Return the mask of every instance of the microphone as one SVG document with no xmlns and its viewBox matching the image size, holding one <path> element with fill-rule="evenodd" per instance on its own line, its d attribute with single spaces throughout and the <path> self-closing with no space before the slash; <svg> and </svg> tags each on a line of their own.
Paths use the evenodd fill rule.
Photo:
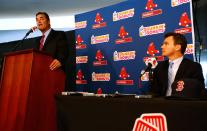
<svg viewBox="0 0 207 131">
<path fill-rule="evenodd" d="M 145 68 L 145 72 L 146 72 L 152 69 L 152 64 L 150 63 L 148 63 L 146 70 Z"/>
<path fill-rule="evenodd" d="M 152 73 L 152 69 L 154 69 L 157 65 L 158 64 L 156 58 L 154 57 L 150 57 L 146 59 L 145 62 L 146 66 L 147 66 L 143 72 L 141 73 L 140 77 L 141 77 L 147 72 Z"/>
<path fill-rule="evenodd" d="M 151 67 L 153 70 L 157 65 L 158 63 L 156 58 L 154 57 L 150 57 L 146 59 L 145 62 L 146 66 L 152 66 Z M 149 64 L 150 64 L 151 65 L 149 65 Z"/>
<path fill-rule="evenodd" d="M 22 40 L 17 43 L 12 50 L 13 51 L 15 51 L 17 48 L 18 47 L 20 46 L 28 35 L 33 32 L 37 29 L 37 26 L 35 26 L 31 28 L 22 39 Z"/>
<path fill-rule="evenodd" d="M 31 29 L 26 33 L 26 37 L 27 36 L 34 31 Z"/>
<path fill-rule="evenodd" d="M 26 38 L 30 33 L 34 32 L 37 28 L 37 26 L 35 26 L 31 28 L 26 34 L 24 38 Z"/>
<path fill-rule="evenodd" d="M 148 63 L 147 67 L 145 69 L 141 74 L 140 77 L 141 77 L 147 72 L 152 70 L 152 64 L 150 63 Z"/>
</svg>

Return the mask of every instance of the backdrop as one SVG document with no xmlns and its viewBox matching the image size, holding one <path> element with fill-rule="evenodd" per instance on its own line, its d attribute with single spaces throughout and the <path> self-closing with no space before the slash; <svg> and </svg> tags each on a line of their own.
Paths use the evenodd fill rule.
<svg viewBox="0 0 207 131">
<path fill-rule="evenodd" d="M 149 62 L 153 64 L 153 68 L 156 67 L 156 63 L 165 59 L 161 55 L 161 46 L 163 39 L 163 35 L 168 32 L 176 32 L 184 34 L 188 41 L 188 46 L 186 52 L 186 57 L 193 59 L 194 45 L 193 43 L 194 39 L 192 15 L 192 10 L 191 8 L 192 4 L 190 0 L 165 0 L 165 2 L 162 0 L 130 0 L 118 4 L 103 8 L 75 16 L 76 26 L 75 34 L 76 36 L 76 90 L 79 91 L 97 92 L 108 93 L 113 93 L 117 91 L 121 93 L 127 93 L 144 94 L 149 89 L 148 72 L 141 75 L 146 68 L 146 66 Z"/>
</svg>

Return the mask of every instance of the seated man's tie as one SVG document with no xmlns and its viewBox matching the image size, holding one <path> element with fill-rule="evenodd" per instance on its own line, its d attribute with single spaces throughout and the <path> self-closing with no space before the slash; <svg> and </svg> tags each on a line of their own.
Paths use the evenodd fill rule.
<svg viewBox="0 0 207 131">
<path fill-rule="evenodd" d="M 171 86 L 174 80 L 173 79 L 173 67 L 174 63 L 172 62 L 169 63 L 168 74 L 168 88 L 166 94 L 166 96 L 171 96 L 172 90 Z"/>
</svg>

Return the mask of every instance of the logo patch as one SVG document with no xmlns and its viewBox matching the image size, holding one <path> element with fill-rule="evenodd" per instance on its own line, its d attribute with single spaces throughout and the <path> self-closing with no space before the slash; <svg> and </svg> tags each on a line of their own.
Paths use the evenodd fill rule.
<svg viewBox="0 0 207 131">
<path fill-rule="evenodd" d="M 179 81 L 178 80 L 177 85 L 176 91 L 181 92 L 184 88 L 184 81 Z"/>
</svg>

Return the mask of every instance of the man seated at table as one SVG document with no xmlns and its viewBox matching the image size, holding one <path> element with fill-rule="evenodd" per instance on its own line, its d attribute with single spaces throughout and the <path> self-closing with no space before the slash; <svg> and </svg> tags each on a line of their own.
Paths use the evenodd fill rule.
<svg viewBox="0 0 207 131">
<path fill-rule="evenodd" d="M 205 88 L 204 79 L 202 71 L 202 68 L 200 64 L 191 60 L 184 58 L 184 54 L 187 46 L 187 41 L 185 37 L 181 34 L 171 32 L 166 34 L 165 34 L 163 43 L 161 46 L 162 51 L 162 55 L 168 58 L 168 60 L 163 61 L 158 64 L 153 73 L 153 79 L 152 86 L 150 90 L 150 93 L 156 96 L 174 96 L 174 95 L 186 97 L 200 97 L 200 95 L 204 93 Z"/>
</svg>

